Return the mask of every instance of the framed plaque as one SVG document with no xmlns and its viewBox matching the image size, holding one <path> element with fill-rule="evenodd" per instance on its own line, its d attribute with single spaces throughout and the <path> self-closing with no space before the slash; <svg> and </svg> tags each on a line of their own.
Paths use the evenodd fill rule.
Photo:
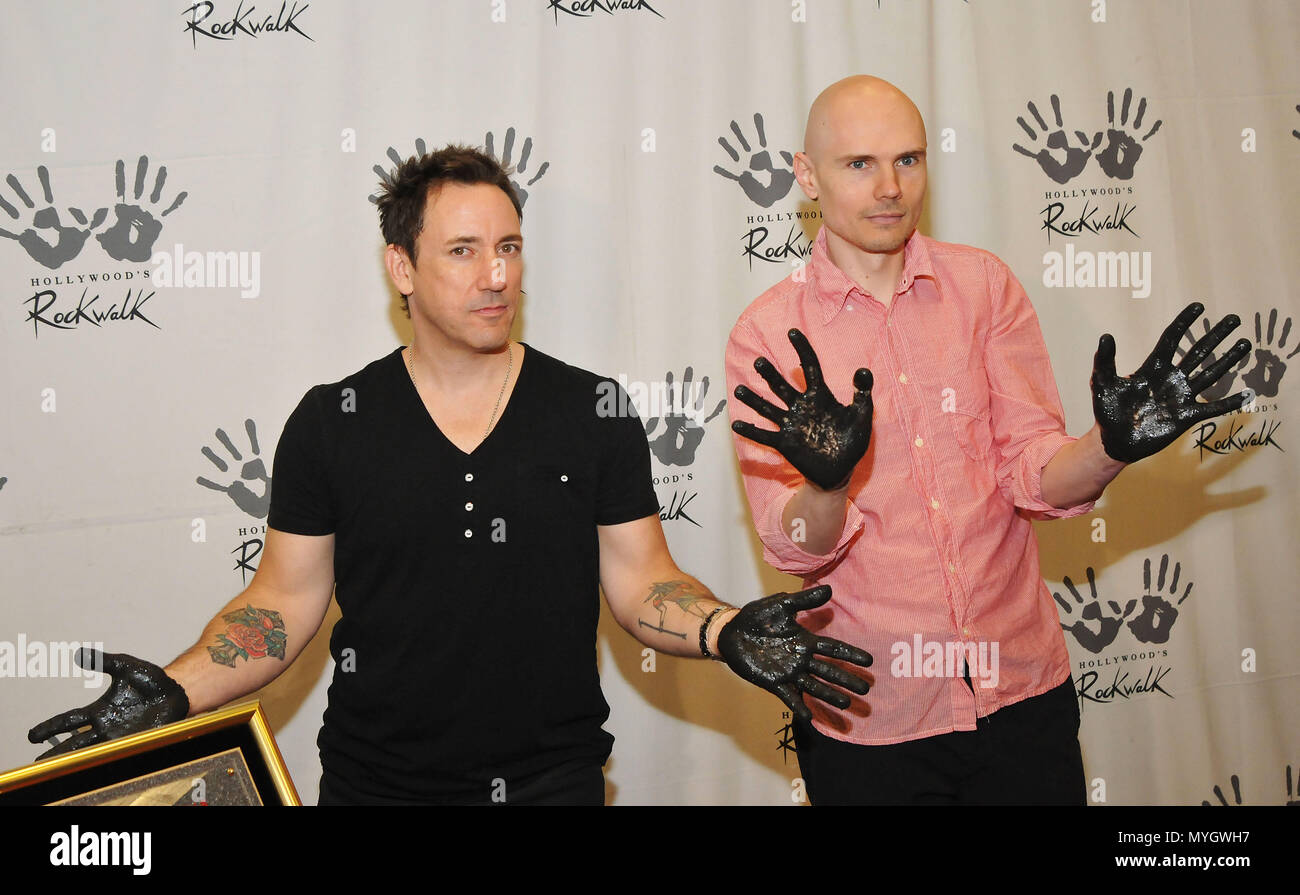
<svg viewBox="0 0 1300 895">
<path fill-rule="evenodd" d="M 0 805 L 144 805 L 191 806 L 214 805 L 301 805 L 298 796 L 258 701 L 231 706 L 148 731 L 97 744 L 0 774 Z"/>
</svg>

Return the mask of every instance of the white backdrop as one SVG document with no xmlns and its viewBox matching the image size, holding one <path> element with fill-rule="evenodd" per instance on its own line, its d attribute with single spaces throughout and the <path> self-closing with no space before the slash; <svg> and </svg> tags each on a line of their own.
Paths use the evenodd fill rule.
<svg viewBox="0 0 1300 895">
<path fill-rule="evenodd" d="M 724 413 L 704 422 L 724 395 L 723 345 L 739 312 L 806 254 L 820 221 L 788 173 L 812 97 L 838 78 L 865 71 L 894 81 L 920 106 L 929 134 L 930 198 L 924 233 L 992 250 L 1012 266 L 1037 307 L 1072 435 L 1092 426 L 1088 380 L 1098 335 L 1113 332 L 1122 374 L 1139 365 L 1168 321 L 1195 298 L 1213 319 L 1236 312 L 1255 348 L 1231 386 L 1256 388 L 1258 404 L 1122 473 L 1090 516 L 1037 525 L 1044 573 L 1059 602 L 1081 698 L 1085 770 L 1096 804 L 1284 803 L 1300 749 L 1296 650 L 1298 357 L 1297 169 L 1300 165 L 1300 6 L 1285 0 L 1059 0 L 707 0 L 488 0 L 243 5 L 245 30 L 201 34 L 234 18 L 237 4 L 43 2 L 5 2 L 0 64 L 6 91 L 0 160 L 0 335 L 4 424 L 0 437 L 0 646 L 85 640 L 164 663 L 188 646 L 257 565 L 272 453 L 285 418 L 310 385 L 336 380 L 409 340 L 410 329 L 383 274 L 372 168 L 417 146 L 491 140 L 525 187 L 526 293 L 518 338 L 578 366 L 640 383 L 709 378 L 696 423 L 657 418 L 649 436 L 668 538 L 678 563 L 733 603 L 799 585 L 765 566 L 749 522 Z M 714 665 L 659 656 L 654 668 L 605 613 L 599 655 L 616 743 L 607 773 L 611 803 L 796 803 L 798 774 L 780 703 Z M 262 696 L 304 802 L 314 804 L 319 770 L 315 741 L 331 670 L 325 632 Z M 45 676 L 21 656 L 0 671 L 0 767 L 24 765 L 39 751 L 24 741 L 30 724 L 94 697 L 81 679 Z M 234 252 L 250 275 L 247 287 L 160 283 L 153 252 Z M 1046 269 L 1097 252 L 1139 253 L 1123 285 L 1047 284 Z M 1123 624 L 1083 620 L 1093 568 L 1101 612 Z M 1071 150 L 1100 137 L 1077 171 L 1051 134 L 1059 130 Z"/>
</svg>

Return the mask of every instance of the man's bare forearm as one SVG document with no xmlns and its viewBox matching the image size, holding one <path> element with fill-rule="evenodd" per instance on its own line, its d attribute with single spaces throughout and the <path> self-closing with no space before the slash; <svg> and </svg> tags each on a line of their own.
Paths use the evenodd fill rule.
<svg viewBox="0 0 1300 895">
<path fill-rule="evenodd" d="M 717 656 L 717 634 L 738 609 L 718 600 L 702 583 L 678 569 L 671 569 L 648 583 L 633 623 L 624 625 L 638 640 L 658 651 L 680 656 L 700 657 L 700 630 L 708 622 L 707 641 L 710 655 Z"/>
<path fill-rule="evenodd" d="M 848 504 L 848 487 L 827 491 L 805 481 L 786 505 L 782 517 L 783 529 L 791 542 L 808 553 L 819 556 L 829 554 L 841 537 L 845 522 Z"/>
<path fill-rule="evenodd" d="M 1066 508 L 1098 499 L 1106 487 L 1127 464 L 1113 459 L 1107 455 L 1102 444 L 1099 425 L 1095 425 L 1085 436 L 1061 448 L 1043 469 L 1040 478 L 1042 501 L 1058 508 Z"/>
<path fill-rule="evenodd" d="M 268 684 L 292 662 L 319 628 L 320 618 L 313 624 L 282 597 L 258 585 L 256 579 L 249 587 L 229 603 L 209 622 L 197 643 L 178 657 L 163 670 L 183 687 L 190 702 L 190 715 L 212 710 L 257 690 Z"/>
</svg>

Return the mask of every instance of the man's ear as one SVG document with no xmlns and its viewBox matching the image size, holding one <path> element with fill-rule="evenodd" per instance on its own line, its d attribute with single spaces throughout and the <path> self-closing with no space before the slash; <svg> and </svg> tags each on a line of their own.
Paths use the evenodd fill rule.
<svg viewBox="0 0 1300 895">
<path fill-rule="evenodd" d="M 409 296 L 413 292 L 414 284 L 413 278 L 414 266 L 405 250 L 390 243 L 385 249 L 385 267 L 390 279 L 399 293 Z"/>
<path fill-rule="evenodd" d="M 818 200 L 819 190 L 816 183 L 816 177 L 811 160 L 804 151 L 799 151 L 794 156 L 794 171 L 796 179 L 807 197 L 812 200 Z"/>
</svg>

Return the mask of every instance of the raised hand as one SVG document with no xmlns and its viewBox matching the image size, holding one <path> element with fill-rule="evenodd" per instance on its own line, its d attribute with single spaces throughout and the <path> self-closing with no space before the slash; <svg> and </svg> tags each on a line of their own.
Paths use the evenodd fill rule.
<svg viewBox="0 0 1300 895">
<path fill-rule="evenodd" d="M 83 649 L 76 654 L 76 661 L 81 668 L 106 671 L 113 678 L 109 689 L 91 704 L 55 716 L 33 727 L 28 734 L 29 743 L 40 743 L 59 733 L 73 734 L 40 755 L 37 760 L 66 753 L 82 747 L 165 725 L 185 718 L 189 711 L 189 702 L 184 690 L 158 666 L 126 654 L 111 654 Z M 81 733 L 75 732 L 87 724 L 91 729 Z"/>
<path fill-rule="evenodd" d="M 788 409 L 782 410 L 741 384 L 735 388 L 735 397 L 778 426 L 776 431 L 761 429 L 749 423 L 737 420 L 732 427 L 735 432 L 758 443 L 775 448 L 809 481 L 823 490 L 835 490 L 847 484 L 857 463 L 866 452 L 869 445 L 873 407 L 870 391 L 873 384 L 872 373 L 866 368 L 859 368 L 854 375 L 855 397 L 849 405 L 840 405 L 824 382 L 818 359 L 803 334 L 797 329 L 790 329 L 788 336 L 800 359 L 807 390 L 800 393 L 786 381 L 768 359 L 761 356 L 754 361 L 754 368 L 768 383 L 775 395 L 786 404 Z"/>
<path fill-rule="evenodd" d="M 1095 418 L 1100 426 L 1104 450 L 1113 459 L 1130 463 L 1159 452 L 1197 422 L 1237 410 L 1251 399 L 1247 391 L 1205 404 L 1195 398 L 1250 352 L 1250 341 L 1242 339 L 1220 358 L 1196 373 L 1196 368 L 1241 321 L 1236 315 L 1228 315 L 1192 347 L 1175 367 L 1172 357 L 1180 339 L 1205 308 L 1194 301 L 1168 326 L 1144 364 L 1128 378 L 1115 375 L 1115 341 L 1109 333 L 1100 336 L 1091 382 Z"/>
<path fill-rule="evenodd" d="M 850 697 L 824 682 L 828 681 L 858 694 L 866 694 L 870 688 L 867 681 L 836 666 L 818 659 L 819 655 L 846 661 L 865 668 L 873 663 L 869 653 L 832 638 L 819 637 L 798 624 L 795 619 L 796 612 L 821 607 L 831 598 L 831 587 L 823 585 L 794 593 L 780 593 L 752 602 L 744 607 L 719 631 L 718 648 L 724 660 L 737 675 L 777 695 L 797 717 L 806 722 L 811 719 L 811 713 L 801 697 L 805 693 L 841 709 L 849 707 Z"/>
</svg>

